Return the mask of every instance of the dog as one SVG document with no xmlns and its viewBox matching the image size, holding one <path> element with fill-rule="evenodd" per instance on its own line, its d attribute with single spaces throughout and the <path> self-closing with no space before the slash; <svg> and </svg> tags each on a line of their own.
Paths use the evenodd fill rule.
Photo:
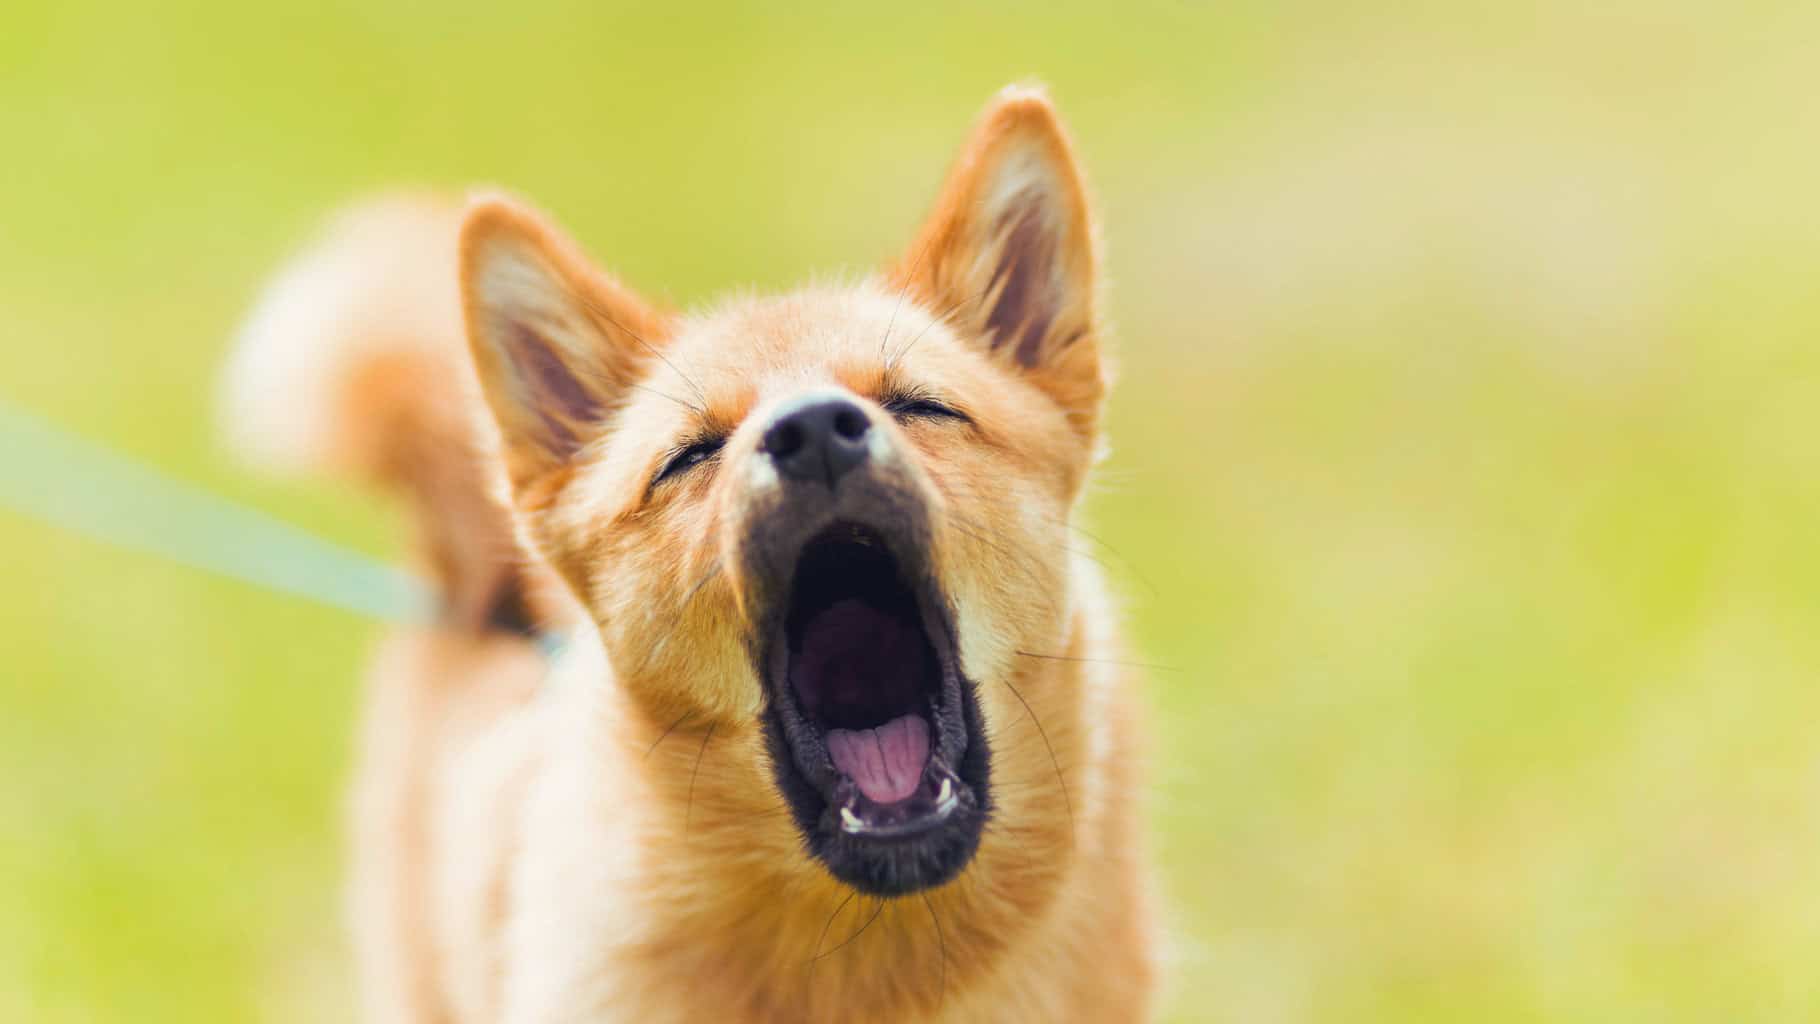
<svg viewBox="0 0 1820 1024">
<path fill-rule="evenodd" d="M 1070 139 L 1041 89 L 1013 86 L 990 102 L 901 260 L 858 283 L 736 299 L 687 315 L 653 306 L 593 264 L 542 215 L 510 197 L 482 194 L 462 206 L 402 195 L 353 208 L 274 280 L 247 324 L 224 376 L 227 435 L 257 465 L 340 472 L 403 496 L 417 561 L 439 596 L 435 621 L 393 631 L 372 665 L 353 799 L 350 913 L 363 1011 L 374 1022 L 1140 1021 L 1151 1013 L 1160 955 L 1144 834 L 1142 712 L 1106 583 L 1070 541 L 1077 505 L 1100 450 L 1106 386 L 1097 229 Z"/>
</svg>

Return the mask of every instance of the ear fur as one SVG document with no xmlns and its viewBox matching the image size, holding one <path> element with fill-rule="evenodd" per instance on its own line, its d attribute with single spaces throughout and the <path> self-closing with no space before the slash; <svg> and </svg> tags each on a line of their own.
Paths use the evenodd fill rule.
<svg viewBox="0 0 1820 1024">
<path fill-rule="evenodd" d="M 460 237 L 460 281 L 469 341 L 484 396 L 500 427 L 508 476 L 519 498 L 566 465 L 574 454 L 597 435 L 610 410 L 633 383 L 651 352 L 669 334 L 669 322 L 615 280 L 592 267 L 577 247 L 534 211 L 503 197 L 483 196 L 470 202 Z"/>
<path fill-rule="evenodd" d="M 1001 92 L 987 107 L 947 178 L 934 209 L 890 279 L 897 286 L 906 287 L 999 358 L 1027 372 L 1090 432 L 1105 385 L 1098 343 L 1096 234 L 1083 179 L 1058 115 L 1042 90 L 1017 85 Z"/>
</svg>

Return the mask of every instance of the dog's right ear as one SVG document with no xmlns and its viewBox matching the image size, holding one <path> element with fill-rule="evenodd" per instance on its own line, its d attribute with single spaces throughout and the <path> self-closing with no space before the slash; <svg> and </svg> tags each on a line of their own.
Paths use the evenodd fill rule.
<svg viewBox="0 0 1820 1024">
<path fill-rule="evenodd" d="M 484 395 L 501 429 L 506 470 L 521 505 L 550 490 L 539 486 L 600 433 L 607 416 L 640 373 L 646 360 L 669 333 L 669 322 L 612 278 L 593 268 L 577 247 L 534 211 L 502 197 L 480 197 L 469 205 L 460 240 L 460 283 L 469 341 Z"/>
</svg>

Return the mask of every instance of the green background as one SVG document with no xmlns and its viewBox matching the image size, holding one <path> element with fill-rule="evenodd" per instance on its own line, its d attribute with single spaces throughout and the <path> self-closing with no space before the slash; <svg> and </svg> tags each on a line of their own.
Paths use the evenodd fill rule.
<svg viewBox="0 0 1820 1024">
<path fill-rule="evenodd" d="M 106 6 L 7 2 L 0 11 L 0 397 L 188 478 L 378 555 L 394 551 L 396 517 L 360 494 L 248 480 L 219 453 L 210 410 L 216 365 L 263 278 L 339 202 L 390 184 L 495 182 L 534 198 L 640 289 L 686 306 L 731 286 L 786 287 L 816 271 L 877 265 L 906 240 L 975 111 L 1004 82 L 1041 77 L 1068 116 L 1102 203 L 1122 377 L 1112 416 L 1114 451 L 1089 504 L 1152 676 L 1157 741 L 1152 811 L 1174 941 L 1170 1021 L 1798 1020 L 1820 1014 L 1820 221 L 1820 4 L 1322 3 L 721 6 L 662 16 L 593 4 L 177 3 Z M 0 1020 L 344 1020 L 350 1008 L 339 912 L 339 817 L 357 680 L 375 625 L 0 515 Z"/>
</svg>

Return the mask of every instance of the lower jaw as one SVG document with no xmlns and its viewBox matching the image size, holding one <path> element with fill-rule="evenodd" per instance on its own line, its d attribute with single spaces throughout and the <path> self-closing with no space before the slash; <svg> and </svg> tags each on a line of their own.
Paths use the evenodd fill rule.
<svg viewBox="0 0 1820 1024">
<path fill-rule="evenodd" d="M 836 829 L 824 829 L 810 836 L 809 847 L 822 866 L 838 881 L 862 893 L 879 898 L 904 897 L 938 887 L 954 879 L 971 863 L 979 845 L 981 816 L 977 808 L 958 802 L 939 824 L 916 823 L 899 834 L 885 836 L 853 834 Z"/>
<path fill-rule="evenodd" d="M 875 898 L 905 896 L 946 884 L 971 864 L 990 811 L 988 771 L 989 760 L 975 702 L 960 695 L 953 724 L 965 730 L 966 742 L 935 742 L 916 789 L 905 799 L 884 805 L 869 799 L 850 778 L 836 774 L 826 785 L 816 785 L 798 766 L 798 752 L 786 738 L 781 714 L 775 706 L 767 711 L 765 728 L 776 783 L 811 854 L 837 880 Z"/>
</svg>

